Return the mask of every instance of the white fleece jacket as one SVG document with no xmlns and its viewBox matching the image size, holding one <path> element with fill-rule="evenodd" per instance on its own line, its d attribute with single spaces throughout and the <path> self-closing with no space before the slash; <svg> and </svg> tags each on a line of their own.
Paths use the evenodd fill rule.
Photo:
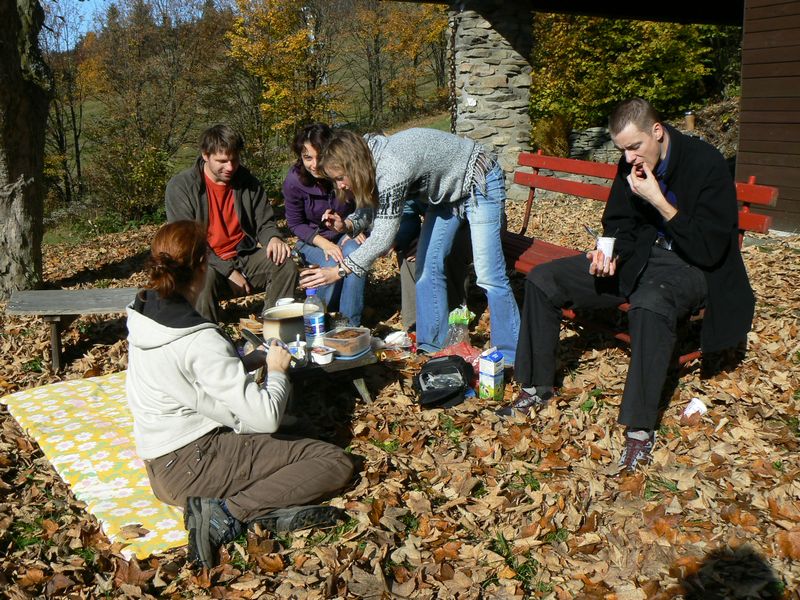
<svg viewBox="0 0 800 600">
<path fill-rule="evenodd" d="M 226 426 L 238 433 L 272 433 L 278 429 L 288 400 L 290 384 L 284 373 L 270 374 L 265 388 L 261 388 L 247 372 L 235 349 L 215 324 L 205 321 L 197 315 L 191 326 L 185 326 L 186 321 L 173 327 L 149 318 L 134 308 L 138 300 L 127 308 L 128 319 L 129 363 L 126 383 L 128 400 L 134 419 L 134 435 L 139 455 L 144 459 L 153 459 L 187 445 L 215 428 Z M 187 310 L 193 312 L 193 308 L 186 303 Z"/>
</svg>

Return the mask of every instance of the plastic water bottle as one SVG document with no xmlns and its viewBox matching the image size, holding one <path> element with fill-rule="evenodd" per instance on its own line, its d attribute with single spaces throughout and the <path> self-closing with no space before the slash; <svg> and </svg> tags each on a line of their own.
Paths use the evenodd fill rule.
<svg viewBox="0 0 800 600">
<path fill-rule="evenodd" d="M 309 348 L 324 345 L 326 307 L 323 301 L 317 296 L 315 288 L 310 288 L 306 290 L 306 299 L 304 303 L 303 311 L 304 327 L 307 347 Z"/>
</svg>

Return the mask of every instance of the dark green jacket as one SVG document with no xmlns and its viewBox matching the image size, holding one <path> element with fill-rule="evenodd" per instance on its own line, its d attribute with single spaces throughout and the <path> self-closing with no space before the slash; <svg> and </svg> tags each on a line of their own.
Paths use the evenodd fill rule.
<svg viewBox="0 0 800 600">
<path fill-rule="evenodd" d="M 702 270 L 706 277 L 708 292 L 700 344 L 705 352 L 713 352 L 732 347 L 744 341 L 751 326 L 754 309 L 754 296 L 738 246 L 738 207 L 735 186 L 725 159 L 713 146 L 697 138 L 684 135 L 667 125 L 670 138 L 669 160 L 664 180 L 677 199 L 678 214 L 665 224 L 665 232 L 673 239 L 673 249 L 688 263 Z M 626 180 L 631 168 L 622 156 L 603 217 L 604 234 L 617 238 L 615 249 L 619 254 L 618 276 L 622 294 L 628 296 L 634 289 L 650 255 L 661 218 L 655 208 L 632 192 Z"/>
<path fill-rule="evenodd" d="M 244 166 L 239 166 L 230 183 L 234 192 L 235 209 L 245 236 L 237 247 L 237 253 L 252 253 L 259 244 L 265 248 L 273 236 L 282 239 L 275 220 L 274 212 L 259 181 Z M 167 221 L 171 222 L 184 219 L 195 220 L 208 226 L 208 201 L 203 171 L 204 161 L 200 156 L 193 166 L 173 176 L 167 185 L 165 196 Z M 227 277 L 235 267 L 235 260 L 224 260 L 212 252 L 209 259 L 210 267 Z"/>
</svg>

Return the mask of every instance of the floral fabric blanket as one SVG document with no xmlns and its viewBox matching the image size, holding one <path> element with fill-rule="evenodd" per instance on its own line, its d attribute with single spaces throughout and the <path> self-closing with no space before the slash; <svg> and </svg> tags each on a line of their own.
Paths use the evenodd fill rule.
<svg viewBox="0 0 800 600">
<path fill-rule="evenodd" d="M 133 419 L 126 400 L 125 385 L 126 371 L 98 377 L 61 382 L 10 394 L 0 399 L 23 429 L 36 441 L 61 478 L 68 484 L 77 498 L 87 504 L 87 508 L 100 522 L 110 541 L 126 544 L 123 553 L 141 558 L 188 543 L 183 524 L 182 511 L 177 507 L 167 505 L 156 499 L 151 490 L 143 461 L 136 454 L 133 436 Z"/>
</svg>

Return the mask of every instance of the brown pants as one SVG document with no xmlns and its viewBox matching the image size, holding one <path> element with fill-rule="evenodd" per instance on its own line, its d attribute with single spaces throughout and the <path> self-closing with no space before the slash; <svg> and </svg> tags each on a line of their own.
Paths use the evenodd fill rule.
<svg viewBox="0 0 800 600">
<path fill-rule="evenodd" d="M 257 248 L 251 253 L 237 256 L 234 262 L 236 267 L 249 281 L 255 293 L 266 291 L 264 309 L 271 308 L 279 297 L 293 297 L 297 283 L 297 268 L 292 260 L 287 259 L 280 265 L 275 264 L 267 255 L 265 249 Z M 197 299 L 195 307 L 200 314 L 213 322 L 219 322 L 218 300 L 233 297 L 227 277 L 208 266 L 204 287 Z"/>
<path fill-rule="evenodd" d="M 351 480 L 354 466 L 345 452 L 337 446 L 317 440 L 274 434 L 237 434 L 225 427 L 211 432 L 178 450 L 145 462 L 154 495 L 165 503 L 184 507 L 189 496 L 223 498 L 233 516 L 245 523 L 273 509 L 307 504 L 341 490 Z"/>
</svg>

